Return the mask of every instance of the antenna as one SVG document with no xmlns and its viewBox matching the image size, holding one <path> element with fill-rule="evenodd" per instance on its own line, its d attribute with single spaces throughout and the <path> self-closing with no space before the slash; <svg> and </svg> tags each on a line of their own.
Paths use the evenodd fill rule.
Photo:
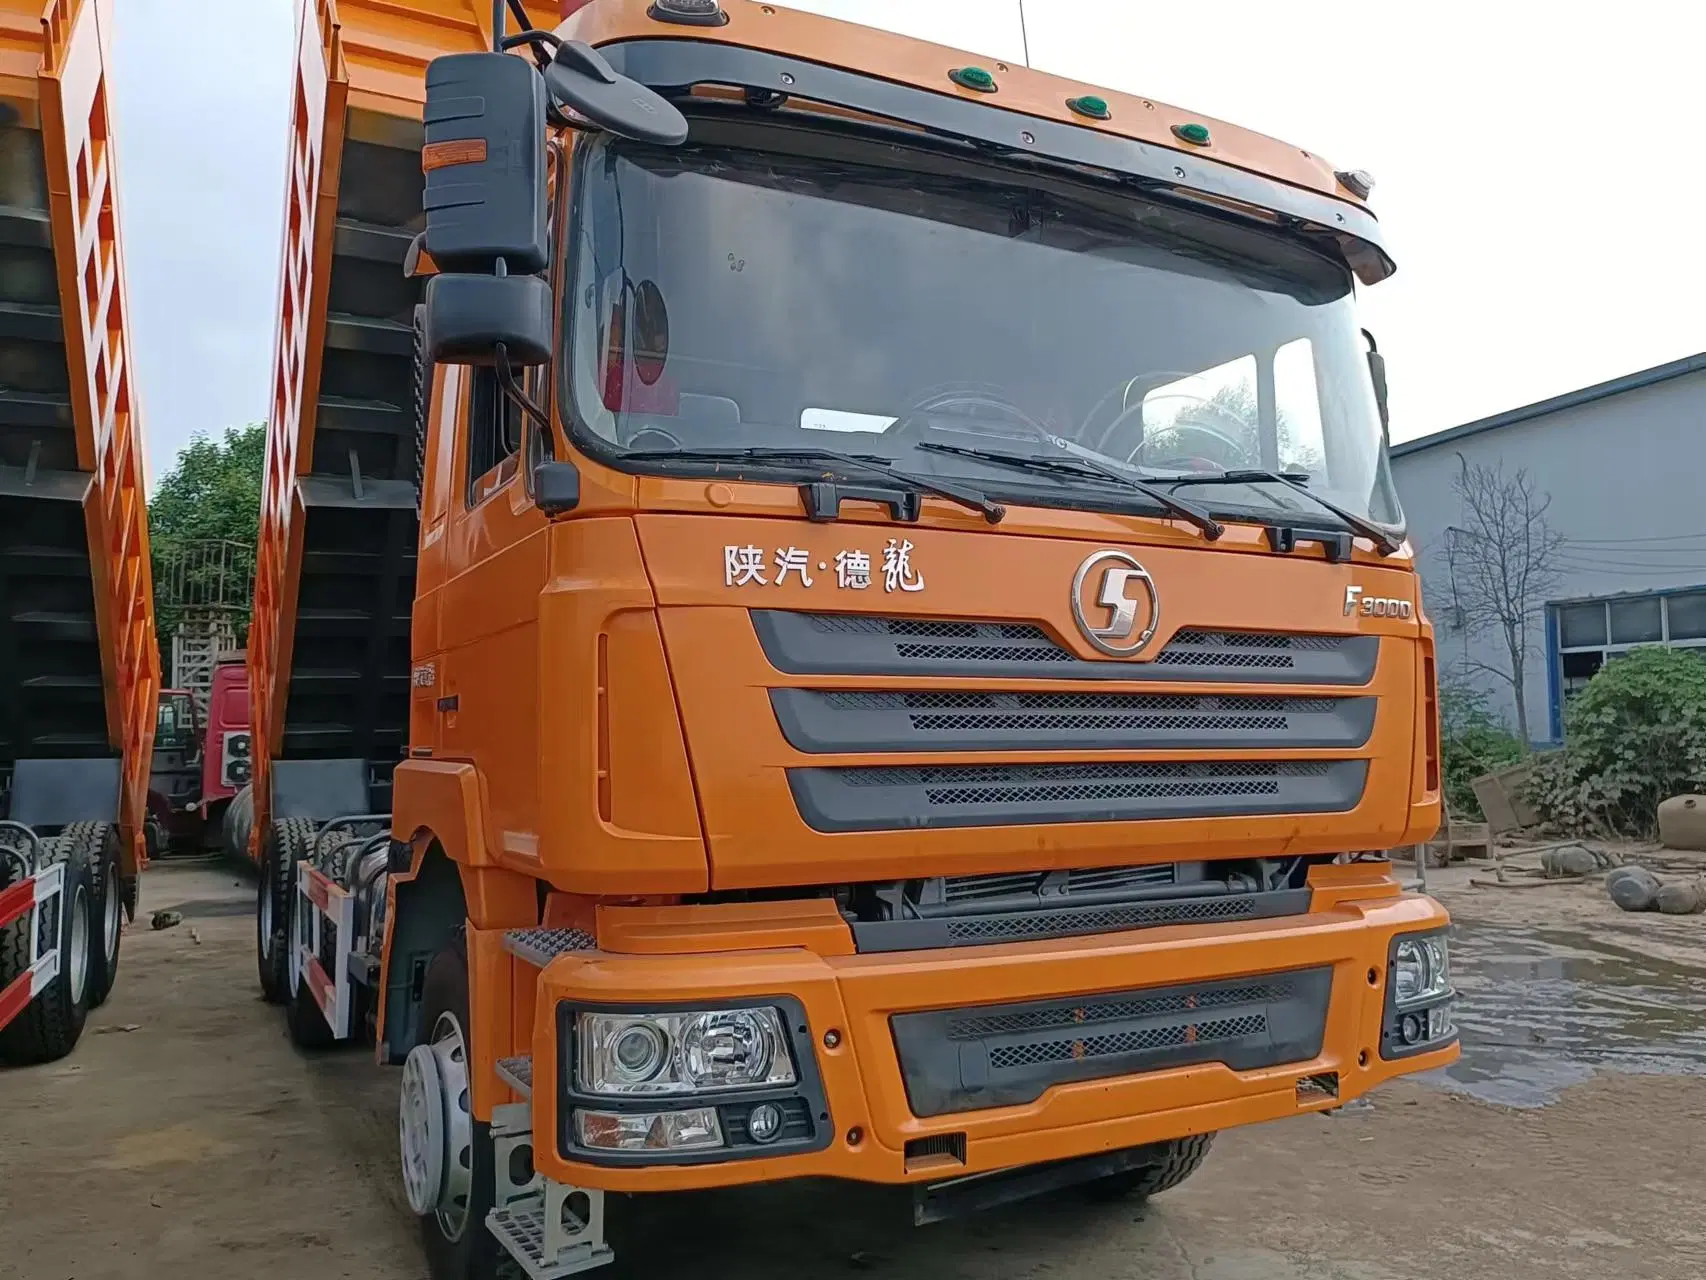
<svg viewBox="0 0 1706 1280">
<path fill-rule="evenodd" d="M 1031 64 L 1028 41 L 1028 33 L 1024 5 L 1024 0 L 1018 0 L 1019 15 L 1025 65 L 1029 68 Z"/>
</svg>

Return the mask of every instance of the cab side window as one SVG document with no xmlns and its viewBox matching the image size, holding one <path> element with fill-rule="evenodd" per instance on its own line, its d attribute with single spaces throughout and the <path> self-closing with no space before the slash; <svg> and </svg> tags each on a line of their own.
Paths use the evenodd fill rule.
<svg viewBox="0 0 1706 1280">
<path fill-rule="evenodd" d="M 522 436 L 522 411 L 514 400 L 504 394 L 495 369 L 483 367 L 472 371 L 468 410 L 467 503 L 471 508 L 505 485 L 517 472 Z"/>
</svg>

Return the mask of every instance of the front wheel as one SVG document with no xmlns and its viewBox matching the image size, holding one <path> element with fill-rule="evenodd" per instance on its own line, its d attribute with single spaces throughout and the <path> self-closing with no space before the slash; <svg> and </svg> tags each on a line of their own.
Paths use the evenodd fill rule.
<svg viewBox="0 0 1706 1280">
<path fill-rule="evenodd" d="M 403 1179 L 411 1207 L 420 1217 L 423 1244 L 431 1280 L 495 1280 L 507 1257 L 485 1223 L 496 1193 L 494 1153 L 489 1127 L 473 1118 L 469 1075 L 471 1036 L 465 942 L 459 939 L 434 956 L 424 975 L 419 1037 L 403 1066 L 399 1118 Z"/>
<path fill-rule="evenodd" d="M 1153 1162 L 1085 1183 L 1082 1190 L 1090 1198 L 1099 1200 L 1130 1199 L 1143 1200 L 1178 1186 L 1199 1168 L 1206 1157 L 1215 1135 L 1208 1133 L 1159 1143 Z"/>
</svg>

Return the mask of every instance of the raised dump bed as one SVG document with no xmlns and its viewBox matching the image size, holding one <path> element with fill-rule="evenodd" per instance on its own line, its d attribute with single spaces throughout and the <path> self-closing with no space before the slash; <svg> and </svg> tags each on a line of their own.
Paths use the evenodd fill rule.
<svg viewBox="0 0 1706 1280">
<path fill-rule="evenodd" d="M 153 616 L 141 438 L 131 375 L 110 114 L 104 74 L 114 0 L 0 0 L 0 818 L 30 829 L 6 826 L 3 842 L 16 853 L 0 860 L 0 886 L 63 864 L 63 891 L 36 904 L 63 919 L 31 942 L 29 919 L 0 930 L 0 989 L 16 981 L 18 964 L 37 965 L 46 951 L 58 951 L 55 982 L 81 988 L 33 1001 L 0 1040 L 0 1055 L 19 1060 L 55 1055 L 70 1048 L 58 1011 L 100 1003 L 116 971 L 120 903 L 134 904 L 135 875 L 146 862 L 145 816 L 159 671 Z M 86 965 L 65 953 L 80 936 L 90 947 Z"/>
<path fill-rule="evenodd" d="M 421 117 L 426 64 L 441 53 L 490 49 L 492 0 L 301 0 L 298 15 L 277 342 L 249 662 L 256 750 L 254 831 L 264 834 L 273 817 L 315 816 L 335 791 L 351 808 L 388 809 L 391 770 L 406 747 L 409 701 L 409 636 L 415 577 L 419 444 L 413 316 L 421 285 L 402 269 L 409 245 L 422 227 Z M 536 25 L 555 26 L 558 7 L 554 0 L 529 6 Z M 312 805 L 290 778 L 314 778 Z M 323 762 L 296 771 L 293 762 Z"/>
</svg>

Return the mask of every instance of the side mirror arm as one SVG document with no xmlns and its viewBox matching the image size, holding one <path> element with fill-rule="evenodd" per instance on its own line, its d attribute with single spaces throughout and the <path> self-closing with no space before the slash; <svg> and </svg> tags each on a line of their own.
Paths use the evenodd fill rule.
<svg viewBox="0 0 1706 1280">
<path fill-rule="evenodd" d="M 500 387 L 542 430 L 549 431 L 551 426 L 548 414 L 528 394 L 514 374 L 505 344 L 499 343 L 496 347 L 496 371 Z"/>
</svg>

